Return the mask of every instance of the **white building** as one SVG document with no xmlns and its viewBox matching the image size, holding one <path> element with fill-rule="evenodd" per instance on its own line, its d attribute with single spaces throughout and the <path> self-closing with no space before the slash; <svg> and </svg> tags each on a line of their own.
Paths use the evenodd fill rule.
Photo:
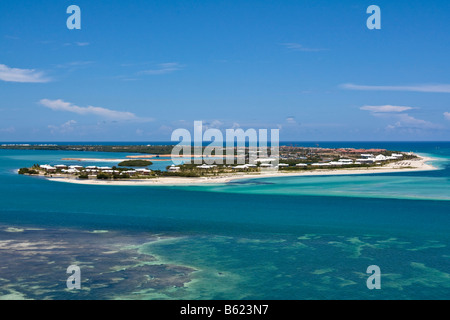
<svg viewBox="0 0 450 320">
<path fill-rule="evenodd" d="M 395 158 L 402 158 L 403 156 L 403 154 L 392 153 L 394 154 L 390 155 Z"/>
<path fill-rule="evenodd" d="M 47 172 L 56 172 L 56 168 L 49 165 L 41 165 L 40 168 L 45 170 Z"/>
<path fill-rule="evenodd" d="M 202 164 L 204 165 L 197 166 L 197 168 L 202 169 L 211 169 L 215 167 L 215 165 L 210 165 Z"/>
<path fill-rule="evenodd" d="M 331 164 L 329 163 L 313 163 L 312 166 L 331 166 Z"/>
<path fill-rule="evenodd" d="M 139 174 L 146 175 L 150 175 L 150 174 L 152 171 L 148 169 L 136 169 L 135 171 Z"/>
<path fill-rule="evenodd" d="M 63 169 L 62 172 L 64 173 L 71 174 L 75 174 L 80 172 L 79 170 L 71 168 L 72 169 Z"/>
<path fill-rule="evenodd" d="M 387 157 L 383 155 L 378 155 L 375 157 L 375 161 L 386 161 L 387 159 Z"/>
<path fill-rule="evenodd" d="M 364 158 L 360 159 L 355 160 L 359 163 L 374 163 L 375 161 L 375 159 L 373 158 Z"/>
</svg>

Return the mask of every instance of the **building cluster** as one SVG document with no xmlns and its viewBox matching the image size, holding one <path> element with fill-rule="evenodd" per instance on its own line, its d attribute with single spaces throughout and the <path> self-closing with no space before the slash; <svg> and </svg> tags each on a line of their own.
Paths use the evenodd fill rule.
<svg viewBox="0 0 450 320">
<path fill-rule="evenodd" d="M 336 167 L 350 165 L 379 164 L 386 161 L 394 160 L 398 160 L 404 157 L 404 155 L 394 153 L 390 156 L 386 156 L 381 154 L 377 155 L 364 153 L 359 155 L 358 154 L 359 159 L 342 158 L 336 161 L 325 161 L 307 164 L 308 163 L 299 163 L 294 166 L 301 168 L 305 168 L 309 166 L 316 167 Z M 227 166 L 227 168 L 238 170 L 243 170 L 256 167 L 267 168 L 286 168 L 291 166 L 286 163 L 273 164 L 279 159 L 271 158 L 260 158 L 256 160 L 256 164 L 245 164 L 234 166 Z M 213 169 L 218 166 L 216 165 L 201 164 L 195 167 L 198 169 Z M 167 169 L 170 172 L 179 172 L 181 168 L 173 165 Z M 305 156 L 300 160 L 308 160 Z M 280 161 L 286 160 L 282 156 Z"/>
<path fill-rule="evenodd" d="M 395 153 L 390 156 L 386 156 L 381 154 L 376 156 L 372 154 L 361 154 L 359 159 L 354 160 L 350 159 L 346 159 L 344 158 L 337 161 L 324 162 L 316 163 L 311 164 L 311 166 L 337 166 L 352 165 L 375 164 L 380 164 L 383 162 L 393 160 L 399 160 L 405 156 L 402 154 L 395 154 Z M 301 166 L 304 164 L 298 164 Z"/>
<path fill-rule="evenodd" d="M 394 153 L 390 156 L 386 156 L 381 154 L 376 156 L 372 154 L 361 154 L 361 158 L 356 160 L 358 162 L 363 164 L 370 163 L 368 164 L 379 163 L 391 160 L 399 160 L 399 159 L 403 158 L 403 154 L 398 154 Z"/>
<path fill-rule="evenodd" d="M 90 176 L 95 176 L 99 174 L 130 176 L 140 176 L 151 175 L 152 171 L 146 168 L 140 169 L 127 169 L 117 170 L 110 167 L 90 166 L 85 167 L 78 165 L 72 165 L 68 166 L 63 164 L 52 166 L 48 165 L 40 165 L 40 169 L 48 173 L 57 173 L 77 175 L 83 174 Z M 375 155 L 371 153 L 363 153 L 352 159 L 343 157 L 342 159 L 332 161 L 324 159 L 320 162 L 312 163 L 299 163 L 295 165 L 297 168 L 316 167 L 335 167 L 353 165 L 376 164 L 380 164 L 387 161 L 403 159 L 404 154 L 398 153 L 394 153 L 389 156 L 381 154 Z M 290 167 L 290 164 L 284 163 L 276 163 L 280 160 L 276 157 L 270 158 L 258 158 L 254 164 L 229 165 L 225 167 L 234 170 L 247 170 L 253 168 L 265 168 L 269 169 L 284 168 Z M 202 164 L 195 167 L 196 169 L 205 170 L 217 168 L 217 165 Z M 168 172 L 176 173 L 181 171 L 181 167 L 173 165 L 167 168 Z"/>
<path fill-rule="evenodd" d="M 78 165 L 73 165 L 69 166 L 65 165 L 57 165 L 53 166 L 49 165 L 40 165 L 41 169 L 48 173 L 53 173 L 60 172 L 64 174 L 82 174 L 95 175 L 103 173 L 104 174 L 113 174 L 134 176 L 137 175 L 150 175 L 153 170 L 145 169 L 120 170 L 114 170 L 110 167 L 106 167 L 90 166 L 85 167 Z"/>
</svg>

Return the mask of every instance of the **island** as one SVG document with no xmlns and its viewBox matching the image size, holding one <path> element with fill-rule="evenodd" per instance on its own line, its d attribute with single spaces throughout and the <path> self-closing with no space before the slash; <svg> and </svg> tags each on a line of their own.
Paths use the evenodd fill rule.
<svg viewBox="0 0 450 320">
<path fill-rule="evenodd" d="M 383 173 L 403 171 L 433 170 L 437 169 L 426 163 L 432 159 L 419 156 L 411 152 L 393 151 L 383 149 L 323 148 L 312 148 L 292 146 L 281 146 L 277 155 L 271 155 L 269 149 L 262 157 L 258 157 L 252 163 L 248 162 L 251 151 L 247 148 L 244 154 L 244 164 L 239 164 L 238 152 L 236 148 L 233 164 L 229 163 L 225 157 L 204 158 L 199 161 L 187 161 L 179 165 L 169 165 L 163 170 L 153 170 L 146 168 L 153 163 L 148 159 L 153 159 L 157 155 L 127 156 L 133 160 L 118 161 L 118 166 L 107 167 L 58 164 L 36 164 L 29 168 L 22 168 L 17 171 L 22 175 L 40 176 L 55 181 L 90 184 L 153 185 L 164 185 L 218 183 L 226 183 L 234 180 L 248 178 L 315 175 L 365 174 L 370 173 Z M 158 161 L 172 162 L 169 154 L 160 154 Z M 85 161 L 94 161 L 95 159 L 86 159 L 80 158 L 70 160 Z M 193 159 L 191 155 L 184 155 L 185 159 Z M 112 146 L 108 146 L 109 150 L 115 150 Z M 125 146 L 120 146 L 121 150 L 126 150 Z"/>
</svg>

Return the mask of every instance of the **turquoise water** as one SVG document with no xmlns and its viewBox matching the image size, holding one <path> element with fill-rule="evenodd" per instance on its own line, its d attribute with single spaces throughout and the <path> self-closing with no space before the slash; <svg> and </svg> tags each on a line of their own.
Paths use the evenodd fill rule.
<svg viewBox="0 0 450 320">
<path fill-rule="evenodd" d="M 302 195 L 317 196 L 329 196 L 352 197 L 406 199 L 439 200 L 450 200 L 450 185 L 446 176 L 441 176 L 442 172 L 434 173 L 435 172 L 408 174 L 403 173 L 399 174 L 386 174 L 327 176 L 284 177 L 276 178 L 262 178 L 231 183 L 227 185 L 199 187 L 195 190 L 236 193 L 270 195 L 287 195 L 298 196 Z M 436 167 L 444 171 L 448 159 L 438 159 L 440 160 L 430 162 Z"/>
<path fill-rule="evenodd" d="M 36 163 L 60 163 L 62 158 L 123 158 L 125 154 L 0 150 L 0 225 L 49 229 L 110 230 L 112 242 L 127 238 L 158 235 L 168 240 L 139 244 L 139 253 L 154 256 L 159 264 L 172 264 L 194 268 L 190 281 L 179 287 L 145 290 L 141 288 L 121 289 L 107 283 L 102 295 L 93 290 L 84 298 L 105 298 L 105 289 L 109 298 L 173 299 L 450 299 L 450 215 L 450 143 L 360 143 L 354 147 L 382 147 L 395 150 L 417 152 L 439 158 L 434 164 L 441 170 L 424 172 L 346 176 L 292 177 L 248 180 L 230 184 L 195 187 L 91 186 L 51 182 L 40 178 L 19 176 L 13 170 Z M 366 267 L 376 264 L 382 269 L 382 289 L 371 291 L 366 288 Z M 66 298 L 64 290 L 56 286 L 51 298 Z M 25 287 L 30 276 L 25 268 L 20 278 Z M 329 143 L 329 147 L 347 147 L 346 143 Z M 0 282 L 0 297 L 7 287 Z M 14 289 L 17 296 L 21 292 L 19 282 Z M 2 261 L 2 267 L 7 267 L 12 262 Z M 36 288 L 48 285 L 44 280 Z M 54 241 L 65 240 L 64 235 Z M 0 268 L 0 280 L 4 277 Z"/>
</svg>

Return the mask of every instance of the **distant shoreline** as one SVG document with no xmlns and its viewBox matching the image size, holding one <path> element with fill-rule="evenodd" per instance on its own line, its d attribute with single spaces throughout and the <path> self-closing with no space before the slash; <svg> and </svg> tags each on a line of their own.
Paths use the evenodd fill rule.
<svg viewBox="0 0 450 320">
<path fill-rule="evenodd" d="M 245 179 L 273 178 L 286 177 L 317 176 L 352 175 L 409 172 L 428 171 L 439 170 L 426 162 L 437 160 L 433 158 L 418 156 L 417 159 L 396 162 L 382 167 L 358 168 L 330 169 L 318 169 L 313 171 L 293 172 L 286 173 L 279 171 L 275 173 L 259 174 L 237 174 L 214 177 L 197 177 L 193 178 L 177 177 L 163 177 L 141 180 L 84 180 L 73 178 L 69 178 L 63 177 L 59 178 L 55 177 L 45 179 L 50 181 L 90 185 L 132 186 L 196 186 L 214 184 L 225 184 L 233 181 Z M 401 165 L 406 162 L 411 164 L 409 166 Z"/>
</svg>

